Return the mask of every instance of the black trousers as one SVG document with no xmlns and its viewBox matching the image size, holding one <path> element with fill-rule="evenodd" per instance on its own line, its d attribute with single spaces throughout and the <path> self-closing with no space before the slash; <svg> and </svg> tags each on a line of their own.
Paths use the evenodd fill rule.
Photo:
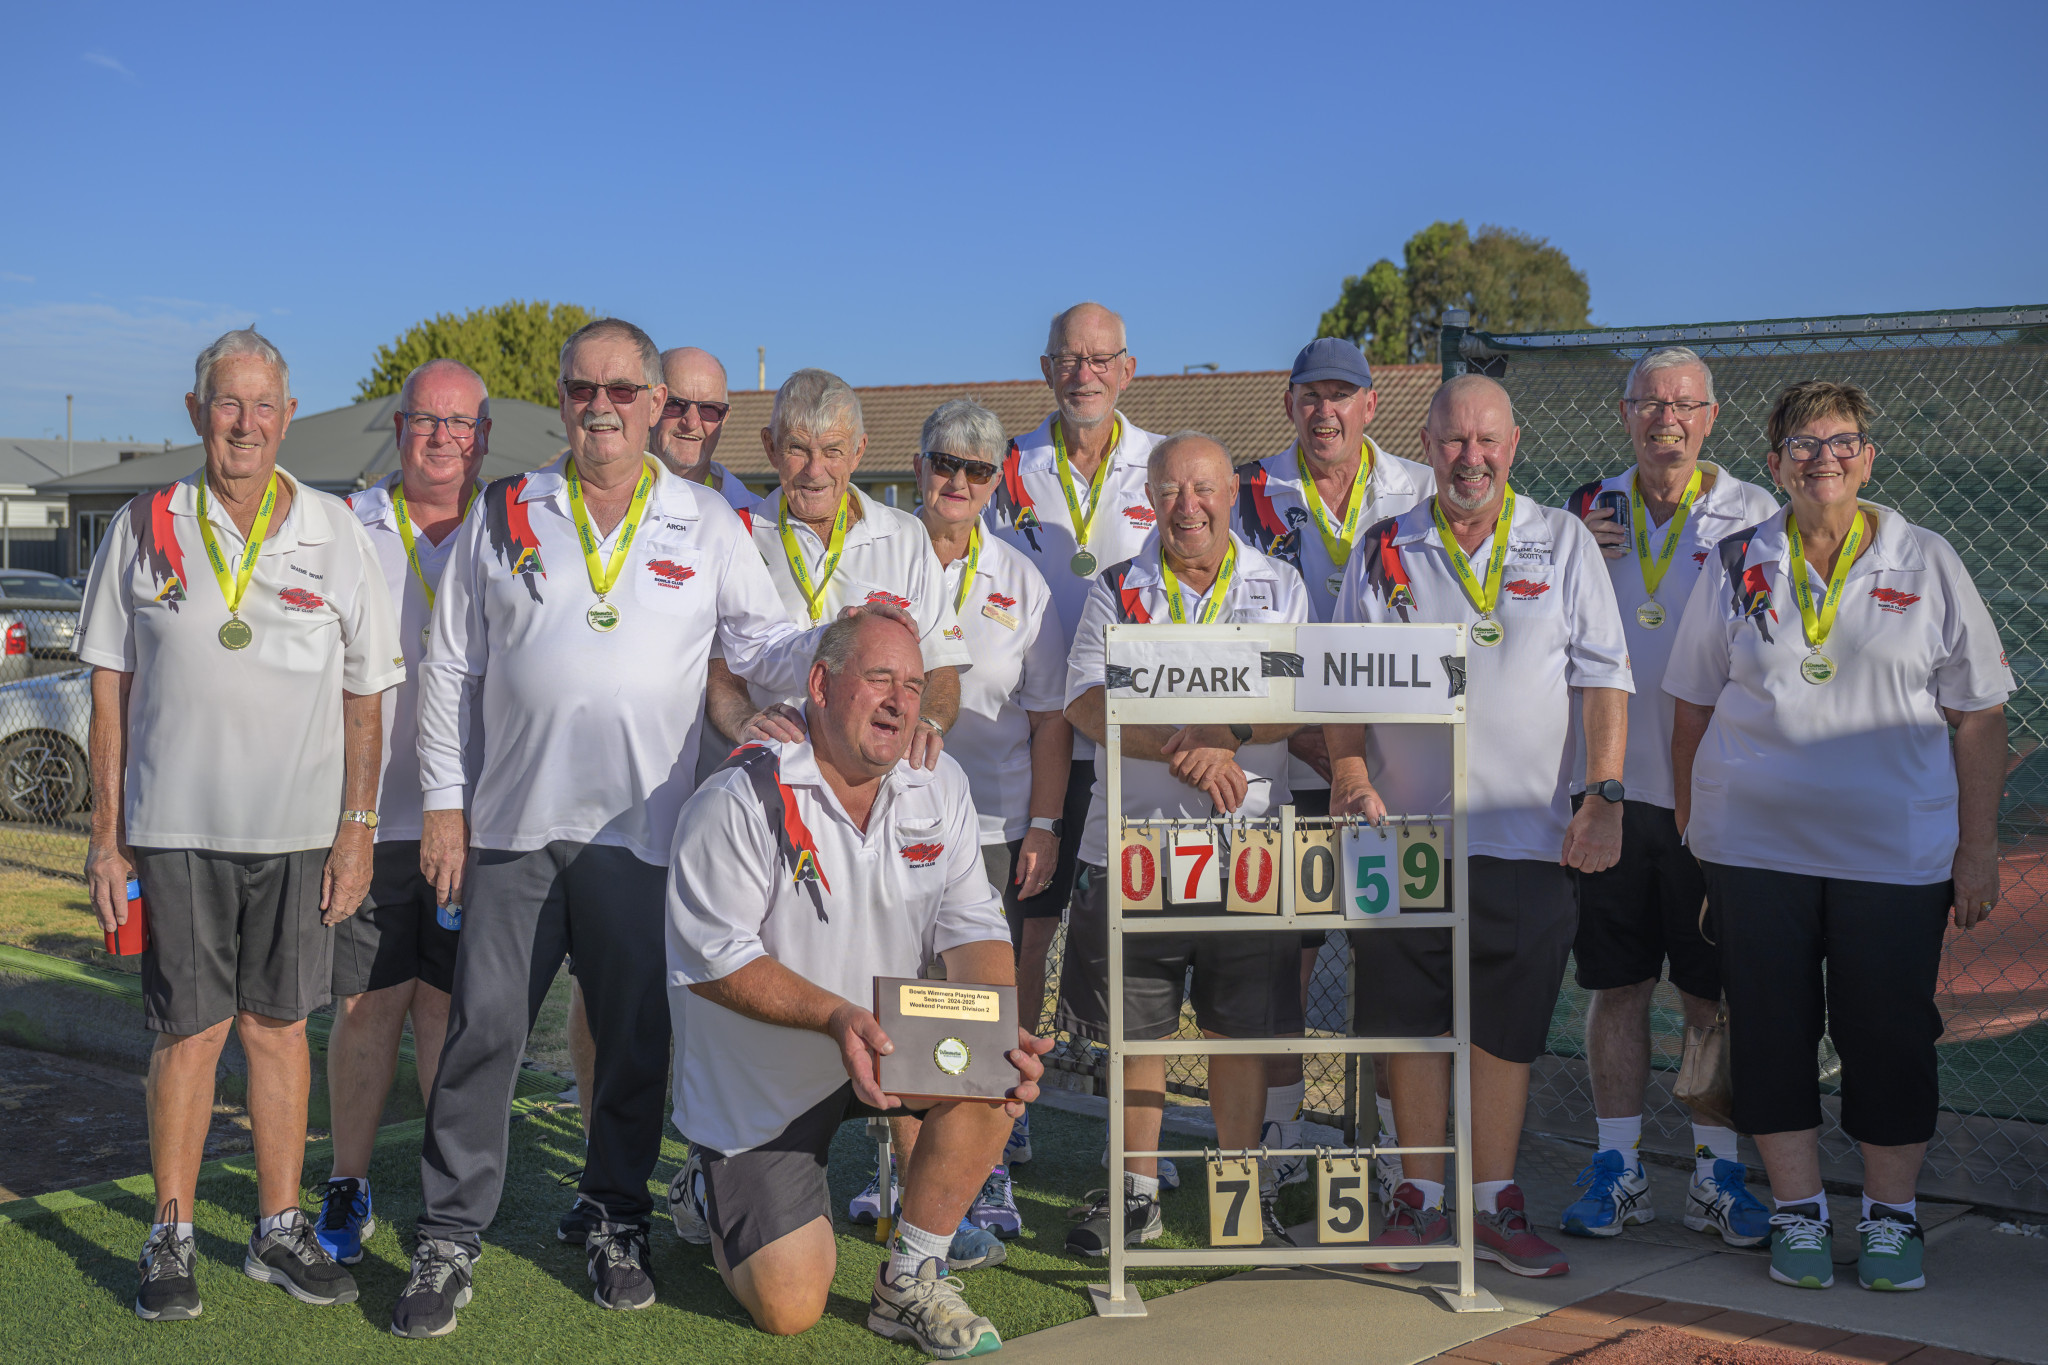
<svg viewBox="0 0 2048 1365">
<path fill-rule="evenodd" d="M 1704 862 L 1729 1020 L 1735 1127 L 1749 1135 L 1803 1130 L 1821 1126 L 1817 1058 L 1823 1033 L 1831 1038 L 1841 1061 L 1841 1122 L 1850 1138 L 1873 1145 L 1901 1147 L 1932 1138 L 1938 1109 L 1937 1039 L 1944 1029 L 1934 999 L 1951 890 L 1951 883 L 1910 886 L 1821 877 Z"/>
</svg>

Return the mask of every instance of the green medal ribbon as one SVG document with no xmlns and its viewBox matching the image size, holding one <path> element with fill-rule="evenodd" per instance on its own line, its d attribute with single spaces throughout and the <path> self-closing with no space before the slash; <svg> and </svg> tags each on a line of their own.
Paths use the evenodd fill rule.
<svg viewBox="0 0 2048 1365">
<path fill-rule="evenodd" d="M 1198 600 L 1197 624 L 1213 624 L 1227 598 L 1237 563 L 1236 545 L 1233 538 L 1215 580 L 1207 593 Z M 1179 583 L 1162 552 L 1160 559 L 1161 574 L 1167 597 L 1170 620 L 1175 624 L 1188 624 Z"/>
<path fill-rule="evenodd" d="M 1647 595 L 1653 599 L 1672 562 L 1691 509 L 1701 490 L 1704 470 L 1697 465 L 1667 526 L 1661 548 L 1653 559 L 1649 547 L 1650 523 L 1639 490 L 1637 478 L 1632 474 L 1630 484 L 1630 509 L 1635 532 L 1635 550 Z"/>
<path fill-rule="evenodd" d="M 1063 420 L 1055 420 L 1052 427 L 1056 456 L 1056 469 L 1070 515 L 1077 551 L 1085 551 L 1093 519 L 1100 509 L 1102 488 L 1107 470 L 1121 438 L 1121 424 L 1119 416 L 1113 420 L 1111 440 L 1089 484 L 1089 505 L 1086 514 L 1082 512 L 1063 430 Z"/>
<path fill-rule="evenodd" d="M 436 588 L 425 573 L 416 548 L 416 531 L 410 515 L 401 476 L 392 485 L 391 498 L 402 541 L 411 570 L 421 585 L 430 616 L 436 602 Z M 461 518 L 465 520 L 479 490 L 473 483 L 464 501 Z"/>
<path fill-rule="evenodd" d="M 1346 567 L 1366 501 L 1365 491 L 1374 465 L 1375 450 L 1369 437 L 1362 442 L 1360 463 L 1352 484 L 1341 525 L 1334 526 L 1298 442 L 1295 448 L 1297 470 L 1301 481 L 1303 501 L 1320 533 L 1333 566 L 1339 570 Z"/>
<path fill-rule="evenodd" d="M 1854 524 L 1842 543 L 1821 604 L 1816 611 L 1811 590 L 1809 568 L 1796 515 L 1787 515 L 1787 534 L 1794 570 L 1794 596 L 1799 609 L 1806 638 L 1812 653 L 1819 654 L 1832 630 L 1850 569 L 1864 536 L 1864 516 L 1859 508 Z"/>
<path fill-rule="evenodd" d="M 814 623 L 822 618 L 824 595 L 843 553 L 849 517 L 850 493 L 843 495 L 833 521 L 825 557 L 814 585 L 805 557 L 790 524 L 786 495 L 778 495 L 778 531 L 788 565 L 809 609 L 810 618 Z"/>
<path fill-rule="evenodd" d="M 651 461 L 645 461 L 625 516 L 622 530 L 608 560 L 601 563 L 599 555 L 600 539 L 585 509 L 580 478 L 574 458 L 565 459 L 565 472 L 570 504 L 591 585 L 601 603 L 619 578 L 655 483 L 655 468 Z"/>
<path fill-rule="evenodd" d="M 1431 500 L 1432 515 L 1449 559 L 1454 575 L 1482 618 L 1490 618 L 1496 607 L 1501 586 L 1516 495 L 1510 485 L 1506 490 L 1493 534 L 1493 544 L 1483 584 L 1474 574 L 1469 559 L 1457 541 L 1442 511 L 1438 497 Z"/>
<path fill-rule="evenodd" d="M 258 508 L 239 567 L 231 573 L 209 521 L 207 486 L 204 475 L 200 478 L 197 503 L 200 531 L 209 562 L 231 617 L 238 620 L 238 608 L 251 582 L 261 547 L 265 541 L 275 507 L 278 488 L 278 474 L 273 470 Z"/>
<path fill-rule="evenodd" d="M 964 611 L 977 571 L 982 545 L 980 528 L 978 520 L 971 530 L 969 551 L 965 558 L 960 587 L 956 596 L 956 616 Z"/>
</svg>

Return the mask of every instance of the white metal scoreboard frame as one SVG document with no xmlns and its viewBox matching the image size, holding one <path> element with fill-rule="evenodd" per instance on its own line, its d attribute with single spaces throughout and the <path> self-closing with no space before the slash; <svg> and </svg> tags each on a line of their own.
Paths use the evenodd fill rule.
<svg viewBox="0 0 2048 1365">
<path fill-rule="evenodd" d="M 1196 1249 L 1128 1248 L 1119 1227 L 1122 1164 L 1128 1155 L 1206 1160 L 1280 1155 L 1368 1158 L 1376 1153 L 1453 1154 L 1455 1167 L 1454 1239 L 1450 1245 L 1400 1249 L 1401 1261 L 1456 1264 L 1457 1284 L 1433 1286 L 1455 1312 L 1499 1311 L 1499 1304 L 1474 1282 L 1467 839 L 1465 628 L 1464 624 L 1109 625 L 1106 629 L 1106 810 L 1122 811 L 1121 726 L 1127 724 L 1441 724 L 1449 726 L 1452 746 L 1451 903 L 1448 909 L 1361 920 L 1323 911 L 1296 916 L 1295 829 L 1352 822 L 1296 817 L 1291 803 L 1279 810 L 1278 913 L 1183 915 L 1125 908 L 1121 846 L 1131 827 L 1242 826 L 1226 815 L 1195 821 L 1110 819 L 1107 992 L 1108 1162 L 1112 1189 L 1107 1284 L 1089 1286 L 1093 1307 L 1102 1316 L 1144 1316 L 1143 1300 L 1126 1280 L 1130 1268 L 1357 1264 L 1372 1254 L 1362 1242 L 1292 1247 L 1218 1246 Z M 1452 934 L 1453 1026 L 1451 1037 L 1388 1037 L 1126 1040 L 1123 990 L 1124 935 L 1133 933 L 1298 932 L 1338 927 L 1386 932 L 1449 928 Z M 1452 1059 L 1453 1146 L 1445 1147 L 1255 1150 L 1237 1153 L 1198 1149 L 1124 1150 L 1124 1061 L 1136 1055 L 1447 1053 Z M 1390 813 L 1391 820 L 1444 821 L 1443 811 Z M 1340 874 L 1332 898 L 1334 909 L 1344 884 Z"/>
</svg>

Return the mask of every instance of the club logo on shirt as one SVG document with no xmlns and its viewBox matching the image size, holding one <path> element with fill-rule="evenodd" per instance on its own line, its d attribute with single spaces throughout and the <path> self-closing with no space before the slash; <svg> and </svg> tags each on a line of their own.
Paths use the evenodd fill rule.
<svg viewBox="0 0 2048 1365">
<path fill-rule="evenodd" d="M 166 604 L 174 613 L 186 598 L 182 547 L 177 539 L 170 505 L 176 484 L 146 497 L 138 497 L 129 504 L 130 526 L 138 545 L 138 558 L 150 571 L 157 590 L 151 600 Z"/>
<path fill-rule="evenodd" d="M 305 612 L 315 611 L 326 604 L 323 598 L 307 590 L 299 588 L 286 588 L 279 591 L 278 596 L 287 609 Z"/>
<path fill-rule="evenodd" d="M 678 588 L 687 580 L 695 576 L 696 572 L 693 568 L 680 565 L 669 559 L 651 559 L 645 563 L 661 586 L 672 588 Z"/>
<path fill-rule="evenodd" d="M 1893 589 L 1880 587 L 1872 589 L 1869 595 L 1878 601 L 1881 610 L 1894 614 L 1904 615 L 1908 608 L 1921 599 L 1919 595 L 1901 592 Z"/>
<path fill-rule="evenodd" d="M 1018 602 L 1015 598 L 997 591 L 992 591 L 986 599 L 989 603 L 1001 608 L 1005 609 L 1014 608 Z"/>
<path fill-rule="evenodd" d="M 1516 579 L 1508 582 L 1504 585 L 1508 592 L 1517 600 L 1529 601 L 1538 599 L 1552 587 L 1549 583 L 1541 583 L 1525 579 Z"/>
<path fill-rule="evenodd" d="M 1149 506 L 1133 505 L 1123 509 L 1123 514 L 1136 527 L 1146 530 L 1152 529 L 1156 522 L 1156 514 Z"/>
<path fill-rule="evenodd" d="M 957 642 L 964 642 L 964 630 L 956 624 L 942 632 L 943 638 Z"/>
<path fill-rule="evenodd" d="M 908 864 L 914 867 L 932 867 L 945 849 L 943 844 L 920 842 L 902 847 L 899 852 Z"/>
<path fill-rule="evenodd" d="M 1703 565 L 1708 556 L 1709 551 L 1705 550 L 1693 551 L 1692 558 L 1696 567 Z"/>
<path fill-rule="evenodd" d="M 538 538 L 532 528 L 526 504 L 521 499 L 528 475 L 515 475 L 493 481 L 482 495 L 485 505 L 485 521 L 491 547 L 513 575 L 521 578 L 533 602 L 539 604 L 542 600 L 536 580 L 546 578 L 539 551 Z"/>
<path fill-rule="evenodd" d="M 886 604 L 908 611 L 912 605 L 910 599 L 878 589 L 870 592 L 864 601 L 869 604 Z"/>
</svg>

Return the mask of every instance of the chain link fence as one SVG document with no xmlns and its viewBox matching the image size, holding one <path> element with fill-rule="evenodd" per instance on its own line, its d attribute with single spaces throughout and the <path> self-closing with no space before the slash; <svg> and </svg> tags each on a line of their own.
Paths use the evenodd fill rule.
<svg viewBox="0 0 2048 1365">
<path fill-rule="evenodd" d="M 90 784 L 87 760 L 90 717 L 90 671 L 79 664 L 74 653 L 78 614 L 75 606 L 14 606 L 0 601 L 0 864 L 71 878 L 82 878 L 89 819 Z"/>
</svg>

